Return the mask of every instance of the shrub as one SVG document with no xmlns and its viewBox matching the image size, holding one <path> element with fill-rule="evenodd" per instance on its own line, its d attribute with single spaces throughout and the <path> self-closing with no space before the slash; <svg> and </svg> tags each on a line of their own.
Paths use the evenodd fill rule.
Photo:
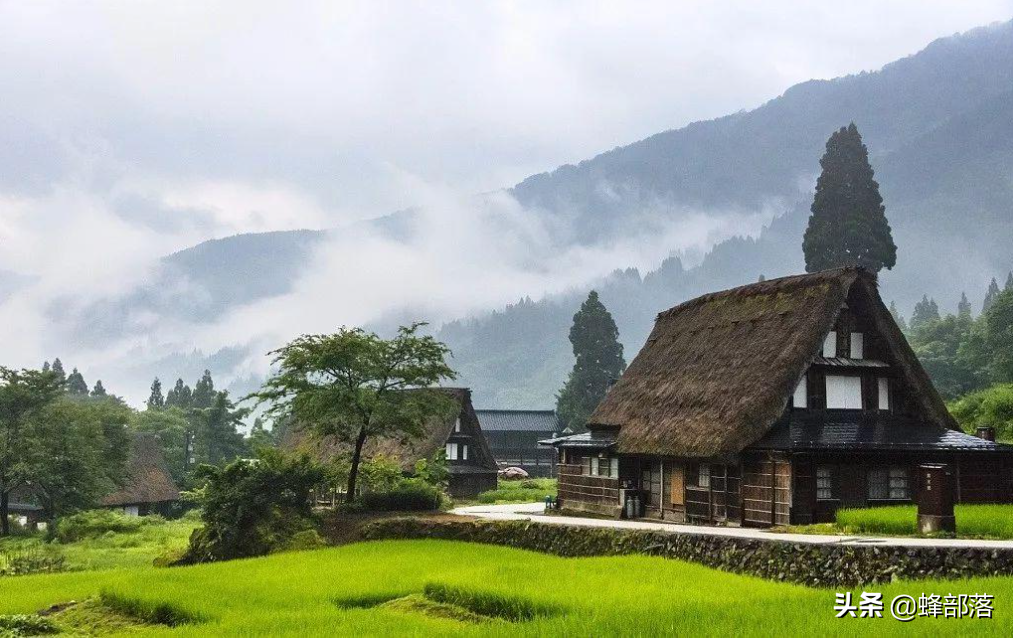
<svg viewBox="0 0 1013 638">
<path fill-rule="evenodd" d="M 10 636 L 14 637 L 48 635 L 60 633 L 60 629 L 48 619 L 37 615 L 14 614 L 10 615 L 0 615 L 0 636 Z"/>
<path fill-rule="evenodd" d="M 367 461 L 363 462 L 359 470 L 359 477 L 362 487 L 368 492 L 388 492 L 396 489 L 403 475 L 400 464 L 394 459 L 388 456 L 380 454 Z"/>
<path fill-rule="evenodd" d="M 146 518 L 142 517 L 127 516 L 121 513 L 110 510 L 92 510 L 61 518 L 57 521 L 54 532 L 56 540 L 62 543 L 70 543 L 89 538 L 98 538 L 109 532 L 118 533 L 136 532 L 143 526 L 154 521 L 151 517 Z M 156 517 L 158 522 L 165 522 L 161 517 Z"/>
<path fill-rule="evenodd" d="M 429 511 L 439 509 L 443 501 L 443 493 L 438 487 L 434 486 L 419 478 L 402 480 L 394 489 L 384 492 L 371 492 L 364 495 L 361 499 L 363 509 L 374 511 Z"/>
<path fill-rule="evenodd" d="M 283 545 L 299 532 L 309 529 L 313 526 L 309 493 L 324 477 L 324 470 L 307 456 L 289 457 L 274 449 L 262 449 L 257 460 L 238 460 L 225 467 L 201 466 L 198 476 L 206 482 L 196 493 L 202 508 L 203 528 L 195 530 L 191 537 L 189 549 L 181 563 L 205 562 L 263 555 Z"/>
<path fill-rule="evenodd" d="M 26 575 L 30 574 L 62 572 L 66 569 L 66 560 L 62 553 L 54 548 L 46 546 L 31 546 L 21 549 L 0 550 L 0 576 Z"/>
<path fill-rule="evenodd" d="M 487 491 L 478 495 L 477 500 L 481 503 L 489 504 L 498 503 L 524 503 L 543 502 L 547 496 L 555 497 L 557 493 L 557 483 L 555 479 L 528 479 L 521 481 L 501 481 L 496 489 Z"/>
</svg>

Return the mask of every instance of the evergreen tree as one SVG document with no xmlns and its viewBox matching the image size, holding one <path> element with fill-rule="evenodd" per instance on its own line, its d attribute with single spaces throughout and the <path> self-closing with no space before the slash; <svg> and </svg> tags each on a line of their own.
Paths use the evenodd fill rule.
<svg viewBox="0 0 1013 638">
<path fill-rule="evenodd" d="M 993 380 L 999 383 L 1013 383 L 1013 288 L 1001 292 L 995 299 L 988 312 L 984 317 L 986 350 L 991 356 L 990 367 Z"/>
<path fill-rule="evenodd" d="M 91 396 L 96 398 L 107 397 L 107 393 L 100 379 L 96 381 L 96 382 L 91 392 Z"/>
<path fill-rule="evenodd" d="M 623 348 L 618 339 L 618 330 L 612 316 L 600 301 L 596 291 L 592 291 L 574 317 L 569 336 L 575 359 L 575 363 L 567 381 L 557 396 L 557 412 L 562 427 L 569 427 L 576 431 L 583 429 L 589 416 L 605 395 L 611 383 L 621 375 L 626 366 L 623 356 Z"/>
<path fill-rule="evenodd" d="M 56 376 L 58 383 L 62 384 L 66 383 L 67 377 L 60 359 L 56 358 L 53 362 L 51 370 Z"/>
<path fill-rule="evenodd" d="M 891 269 L 896 263 L 896 250 L 877 181 L 868 159 L 868 153 L 854 122 L 831 135 L 826 145 L 826 151 L 820 161 L 822 172 L 818 179 L 810 217 L 803 244 L 807 273 L 836 267 L 858 265 L 878 273 L 883 268 Z"/>
<path fill-rule="evenodd" d="M 42 367 L 42 372 L 46 372 L 47 373 L 51 371 L 51 366 L 49 362 L 50 361 L 45 361 Z"/>
<path fill-rule="evenodd" d="M 927 297 L 927 295 L 923 295 L 923 299 L 915 305 L 914 312 L 910 324 L 911 330 L 916 330 L 940 319 L 938 310 L 938 306 L 934 300 Z"/>
<path fill-rule="evenodd" d="M 245 410 L 236 410 L 234 404 L 228 399 L 228 392 L 216 392 L 211 408 L 203 410 L 202 433 L 204 439 L 202 447 L 206 450 L 207 461 L 212 464 L 219 465 L 230 462 L 242 456 L 246 450 L 244 438 L 237 428 L 246 412 Z"/>
<path fill-rule="evenodd" d="M 70 394 L 77 396 L 88 396 L 88 387 L 82 375 L 75 366 L 67 379 L 66 386 L 66 391 Z"/>
<path fill-rule="evenodd" d="M 1013 271 L 1009 272 L 1005 283 L 1004 290 L 1013 290 Z"/>
<path fill-rule="evenodd" d="M 894 301 L 891 301 L 889 309 L 892 316 L 897 324 L 901 330 L 906 332 L 908 328 L 907 323 L 897 308 Z"/>
<path fill-rule="evenodd" d="M 990 283 L 983 301 L 982 314 L 987 313 L 993 302 L 1000 291 L 996 280 L 993 276 Z"/>
<path fill-rule="evenodd" d="M 179 378 L 172 389 L 170 389 L 166 395 L 165 403 L 166 407 L 178 407 L 185 410 L 189 409 L 192 404 L 192 392 L 189 386 L 185 384 L 181 378 Z"/>
<path fill-rule="evenodd" d="M 149 397 L 147 401 L 147 408 L 150 410 L 158 410 L 164 408 L 165 404 L 165 401 L 163 396 L 161 382 L 157 376 L 152 383 Z"/>
<path fill-rule="evenodd" d="M 196 409 L 206 409 L 211 407 L 216 399 L 216 395 L 213 381 L 209 370 L 205 370 L 201 379 L 195 385 L 192 394 L 192 407 Z"/>
<path fill-rule="evenodd" d="M 957 311 L 957 318 L 962 321 L 970 321 L 972 318 L 972 314 L 971 305 L 967 298 L 966 293 L 962 292 L 960 301 L 958 302 Z"/>
</svg>

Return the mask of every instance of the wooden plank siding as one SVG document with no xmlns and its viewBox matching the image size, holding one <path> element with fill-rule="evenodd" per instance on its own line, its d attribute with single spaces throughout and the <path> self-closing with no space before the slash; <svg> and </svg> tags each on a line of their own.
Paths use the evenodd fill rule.
<svg viewBox="0 0 1013 638">
<path fill-rule="evenodd" d="M 584 464 L 558 464 L 558 500 L 564 508 L 588 510 L 611 515 L 619 506 L 619 482 L 618 478 L 595 476 L 583 474 Z"/>
<path fill-rule="evenodd" d="M 785 525 L 790 524 L 792 472 L 789 460 L 767 457 L 751 458 L 743 462 L 742 485 L 742 524 L 760 526 Z"/>
</svg>

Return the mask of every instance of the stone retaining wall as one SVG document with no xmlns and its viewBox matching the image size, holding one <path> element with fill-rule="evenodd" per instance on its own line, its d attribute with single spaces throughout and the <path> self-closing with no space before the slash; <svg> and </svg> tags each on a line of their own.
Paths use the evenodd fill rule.
<svg viewBox="0 0 1013 638">
<path fill-rule="evenodd" d="M 645 531 L 538 524 L 524 521 L 432 521 L 410 518 L 396 518 L 373 523 L 363 528 L 363 537 L 369 540 L 430 538 L 502 545 L 570 557 L 603 556 L 639 554 L 686 560 L 731 572 L 820 587 L 852 587 L 898 579 L 949 579 L 1013 574 L 1013 549 L 829 545 L 702 535 L 692 535 Z"/>
</svg>

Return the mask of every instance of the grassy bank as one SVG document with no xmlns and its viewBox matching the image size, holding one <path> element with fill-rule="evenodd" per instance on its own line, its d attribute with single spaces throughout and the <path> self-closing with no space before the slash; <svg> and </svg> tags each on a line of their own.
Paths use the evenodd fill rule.
<svg viewBox="0 0 1013 638">
<path fill-rule="evenodd" d="M 262 635 L 882 635 L 956 633 L 974 635 L 1008 635 L 1013 629 L 1013 578 L 995 578 L 953 582 L 896 583 L 868 589 L 883 592 L 886 602 L 901 592 L 912 595 L 986 592 L 995 596 L 992 620 L 918 618 L 906 624 L 889 618 L 835 619 L 834 592 L 734 575 L 678 561 L 638 556 L 570 559 L 499 547 L 429 540 L 374 542 L 225 563 L 181 568 L 85 572 L 0 579 L 0 614 L 29 613 L 66 600 L 115 600 L 120 611 L 194 620 L 170 630 L 174 636 Z M 168 627 L 148 626 L 145 633 L 169 633 Z"/>
<path fill-rule="evenodd" d="M 843 533 L 895 535 L 917 535 L 917 507 L 912 505 L 859 509 L 842 509 L 837 512 L 835 527 Z M 957 505 L 954 512 L 956 521 L 958 537 L 997 539 L 1013 539 L 1013 505 Z"/>
<path fill-rule="evenodd" d="M 498 504 L 521 503 L 543 502 L 547 496 L 555 497 L 557 493 L 557 480 L 549 478 L 541 478 L 518 481 L 508 481 L 500 480 L 496 489 L 485 492 L 478 496 L 478 502 L 485 504 Z"/>
<path fill-rule="evenodd" d="M 88 570 L 142 567 L 150 566 L 156 558 L 186 546 L 190 535 L 199 522 L 194 514 L 183 519 L 168 521 L 157 519 L 147 521 L 128 531 L 110 532 L 65 543 L 58 542 L 46 543 L 41 535 L 15 537 L 0 539 L 0 564 L 9 556 L 19 553 L 36 551 L 62 556 L 65 570 Z"/>
</svg>

